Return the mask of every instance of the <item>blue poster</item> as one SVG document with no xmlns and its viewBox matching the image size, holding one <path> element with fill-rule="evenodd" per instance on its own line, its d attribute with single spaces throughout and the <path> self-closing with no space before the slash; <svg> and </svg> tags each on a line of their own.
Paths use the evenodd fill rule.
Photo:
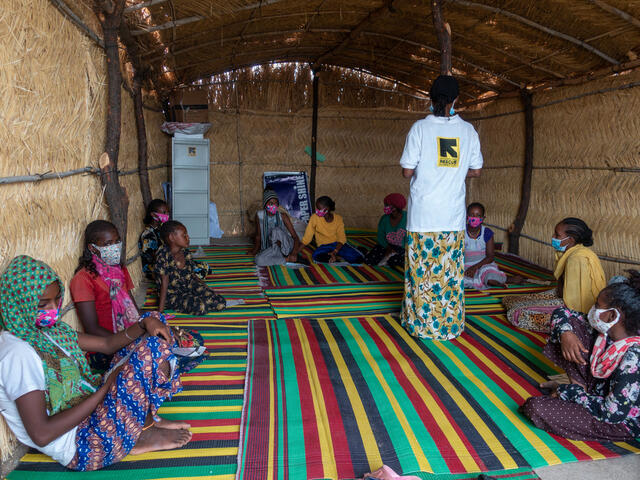
<svg viewBox="0 0 640 480">
<path fill-rule="evenodd" d="M 308 184 L 306 172 L 265 172 L 263 182 L 264 188 L 272 188 L 277 194 L 279 199 L 280 205 L 287 209 L 290 215 L 305 221 L 309 221 L 311 210 L 311 205 L 308 190 Z"/>
</svg>

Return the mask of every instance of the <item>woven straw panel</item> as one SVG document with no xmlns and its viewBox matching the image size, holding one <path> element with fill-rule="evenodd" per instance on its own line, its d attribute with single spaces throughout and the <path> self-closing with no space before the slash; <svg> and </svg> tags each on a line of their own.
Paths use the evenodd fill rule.
<svg viewBox="0 0 640 480">
<path fill-rule="evenodd" d="M 0 176 L 9 176 L 61 171 L 97 165 L 98 156 L 104 151 L 106 104 L 106 85 L 104 56 L 100 50 L 46 0 L 7 0 L 2 3 L 6 21 L 0 23 L 0 109 L 4 128 L 0 130 Z M 90 221 L 100 218 L 109 218 L 98 176 L 77 176 L 39 182 L 0 185 L 0 201 L 5 211 L 13 213 L 3 218 L 3 234 L 0 240 L 0 271 L 17 255 L 26 254 L 45 261 L 55 269 L 67 286 L 77 264 L 84 229 Z M 119 169 L 137 168 L 137 143 L 131 98 L 122 90 L 123 123 Z M 137 174 L 121 178 L 130 198 L 128 244 L 128 255 L 135 254 L 137 238 L 142 228 L 142 205 Z M 167 139 L 158 129 L 163 120 L 161 113 L 146 111 L 149 146 L 149 165 L 167 163 Z M 154 193 L 159 195 L 159 184 L 166 179 L 166 170 L 153 170 L 151 176 Z M 140 279 L 139 267 L 133 265 L 132 270 L 134 283 Z M 70 313 L 63 318 L 72 325 L 77 325 L 74 314 Z"/>
<path fill-rule="evenodd" d="M 583 218 L 594 232 L 594 250 L 601 255 L 640 260 L 640 192 L 638 188 L 640 184 L 640 119 L 633 112 L 640 110 L 640 88 L 605 91 L 640 81 L 640 72 L 635 71 L 577 86 L 553 89 L 534 95 L 534 105 L 541 106 L 557 100 L 582 96 L 573 100 L 534 109 L 535 142 L 531 200 L 523 233 L 549 242 L 556 223 L 568 216 Z M 498 167 L 522 164 L 524 137 L 523 113 L 474 122 L 480 134 L 486 168 L 481 178 L 471 183 L 470 199 L 485 202 L 489 222 L 506 228 L 514 221 L 519 202 L 522 169 L 514 168 L 491 170 Z M 522 238 L 520 255 L 549 268 L 553 267 L 554 255 L 550 247 Z M 473 117 L 517 110 L 517 102 L 505 99 L 473 113 Z M 604 272 L 609 276 L 637 266 L 603 261 Z M 613 171 L 612 168 L 631 168 L 637 171 Z M 581 96 L 589 92 L 601 92 L 594 95 Z"/>
<path fill-rule="evenodd" d="M 344 216 L 348 226 L 375 228 L 382 211 L 382 200 L 386 194 L 396 191 L 408 194 L 408 182 L 402 178 L 398 164 L 407 132 L 414 121 L 422 116 L 405 112 L 370 109 L 363 110 L 332 107 L 319 110 L 318 152 L 326 157 L 326 162 L 318 162 L 316 196 L 329 195 L 337 202 L 337 212 Z M 252 112 L 228 113 L 210 112 L 210 120 L 213 126 L 207 137 L 211 139 L 213 165 L 211 169 L 211 199 L 217 204 L 222 228 L 226 235 L 250 234 L 253 230 L 251 217 L 262 197 L 262 176 L 265 171 L 309 171 L 310 157 L 303 150 L 309 144 L 311 128 L 311 113 L 309 109 L 303 109 L 296 113 Z"/>
</svg>

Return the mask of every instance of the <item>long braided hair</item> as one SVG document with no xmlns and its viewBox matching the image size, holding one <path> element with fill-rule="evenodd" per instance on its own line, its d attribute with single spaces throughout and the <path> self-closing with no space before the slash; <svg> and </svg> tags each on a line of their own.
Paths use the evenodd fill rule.
<svg viewBox="0 0 640 480">
<path fill-rule="evenodd" d="M 82 254 L 79 260 L 79 264 L 75 271 L 76 273 L 80 270 L 84 268 L 96 277 L 99 276 L 92 259 L 94 254 L 89 249 L 89 244 L 94 244 L 98 241 L 101 234 L 108 231 L 117 229 L 112 223 L 104 220 L 97 220 L 88 224 L 84 233 L 84 241 Z"/>
</svg>

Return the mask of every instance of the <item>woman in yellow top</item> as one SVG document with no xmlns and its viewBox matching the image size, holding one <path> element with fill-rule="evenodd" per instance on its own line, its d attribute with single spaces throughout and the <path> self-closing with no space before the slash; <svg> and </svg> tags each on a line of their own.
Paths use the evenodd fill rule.
<svg viewBox="0 0 640 480">
<path fill-rule="evenodd" d="M 311 216 L 301 243 L 295 253 L 297 254 L 304 246 L 310 244 L 314 237 L 317 245 L 312 257 L 315 262 L 327 262 L 331 263 L 336 262 L 338 256 L 348 263 L 362 263 L 364 255 L 354 248 L 347 244 L 346 236 L 342 217 L 334 212 L 335 208 L 335 203 L 329 196 L 321 196 L 316 201 L 316 212 Z"/>
<path fill-rule="evenodd" d="M 542 293 L 516 296 L 506 296 L 503 300 L 503 304 L 507 310 L 508 319 L 517 327 L 549 333 L 551 314 L 556 308 L 565 306 L 574 311 L 586 314 L 595 303 L 599 293 L 606 285 L 605 276 L 599 258 L 590 248 L 593 244 L 592 231 L 582 219 L 568 217 L 557 224 L 552 239 L 552 245 L 556 252 L 556 262 L 554 273 L 557 283 L 557 288 Z"/>
</svg>

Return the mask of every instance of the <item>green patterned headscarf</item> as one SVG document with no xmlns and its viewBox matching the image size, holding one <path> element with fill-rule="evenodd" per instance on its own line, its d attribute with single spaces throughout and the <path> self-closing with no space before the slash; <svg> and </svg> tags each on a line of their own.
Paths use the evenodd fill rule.
<svg viewBox="0 0 640 480">
<path fill-rule="evenodd" d="M 47 385 L 46 398 L 51 415 L 77 404 L 86 396 L 94 391 L 101 377 L 92 374 L 86 358 L 80 348 L 76 331 L 61 320 L 51 327 L 39 328 L 36 325 L 39 297 L 50 284 L 57 281 L 64 296 L 64 287 L 56 273 L 46 264 L 27 256 L 19 256 L 14 258 L 0 279 L 0 327 L 30 344 L 42 359 Z"/>
</svg>

